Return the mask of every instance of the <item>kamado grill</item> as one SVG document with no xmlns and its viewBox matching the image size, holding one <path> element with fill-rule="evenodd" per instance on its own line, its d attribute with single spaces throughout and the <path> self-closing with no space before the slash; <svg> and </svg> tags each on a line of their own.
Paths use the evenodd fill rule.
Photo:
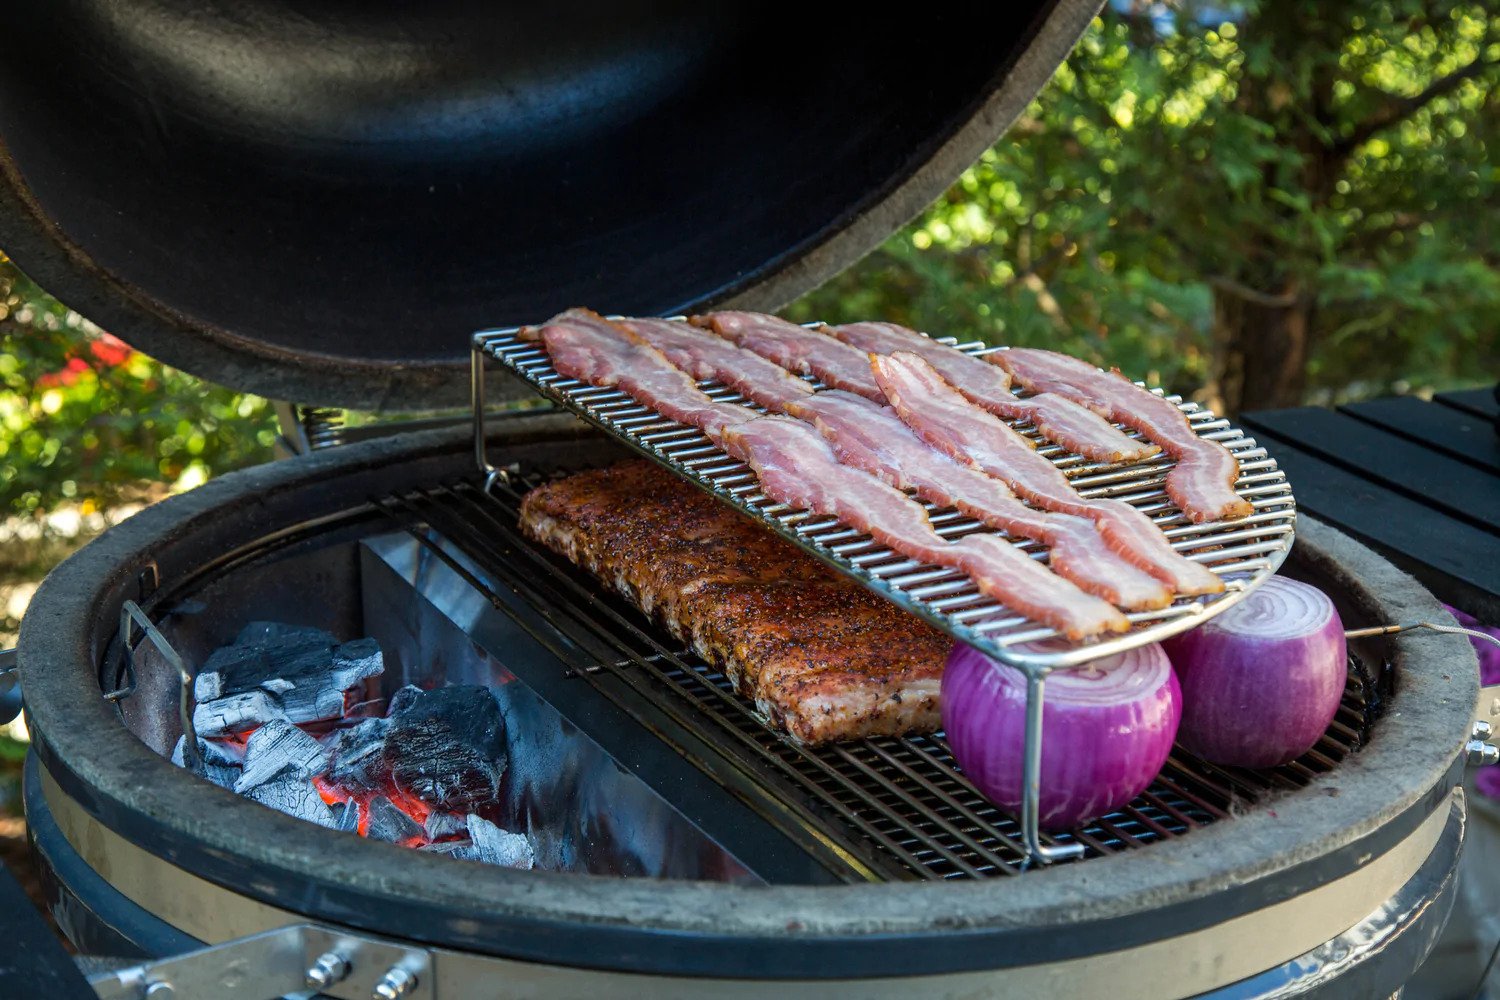
<svg viewBox="0 0 1500 1000">
<path fill-rule="evenodd" d="M 1431 595 L 1361 546 L 1296 512 L 1273 456 L 1223 420 L 1184 404 L 1195 430 L 1235 450 L 1254 515 L 1234 524 L 1188 525 L 1161 496 L 1165 461 L 1106 468 L 1050 451 L 1080 490 L 1127 499 L 1230 584 L 1226 594 L 1140 615 L 1116 645 L 1152 640 L 1222 610 L 1277 569 L 1328 591 L 1352 630 L 1348 683 L 1337 717 L 1314 750 L 1268 772 L 1217 767 L 1177 751 L 1145 795 L 1096 822 L 1052 835 L 995 808 L 961 774 L 940 734 L 807 746 L 778 735 L 719 671 L 517 527 L 521 497 L 537 483 L 639 452 L 665 463 L 930 623 L 1030 670 L 1035 696 L 1051 668 L 1086 654 L 1027 655 L 1015 645 L 1045 632 L 832 522 L 768 504 L 744 468 L 627 398 L 569 383 L 510 328 L 583 300 L 641 314 L 778 306 L 852 261 L 944 188 L 1023 108 L 1077 38 L 1096 6 L 1066 2 L 1014 10 L 995 36 L 916 71 L 891 72 L 958 29 L 942 21 L 850 24 L 806 73 L 767 72 L 783 31 L 747 9 L 582 9 L 556 21 L 441 4 L 414 13 L 243 5 L 211 15 L 179 2 L 30 4 L 14 17 L 15 57 L 0 67 L 0 233 L 8 253 L 71 305 L 163 359 L 244 389 L 326 405 L 393 409 L 474 403 L 472 420 L 347 430 L 307 407 L 285 429 L 307 455 L 226 476 L 115 527 L 48 576 L 27 615 L 18 656 L 35 751 L 27 771 L 27 815 L 58 923 L 86 956 L 100 997 L 266 997 L 316 989 L 331 997 L 851 995 L 1384 996 L 1400 989 L 1446 922 L 1465 819 L 1460 782 L 1478 694 L 1474 655 L 1461 636 L 1380 633 L 1385 623 L 1447 620 Z M 213 746 L 179 738 L 234 688 L 220 649 L 288 626 L 325 629 L 340 678 L 315 696 L 408 705 L 423 690 L 488 687 L 504 726 L 461 708 L 444 720 L 441 760 L 469 762 L 412 781 L 458 798 L 488 781 L 485 822 L 523 835 L 498 865 L 472 816 L 463 854 L 390 784 L 360 802 L 259 803 L 215 784 Z M 486 404 L 536 399 L 537 388 L 558 407 L 487 410 Z M 469 768 L 481 743 L 505 768 Z M 365 637 L 376 641 L 384 672 L 367 670 Z M 967 531 L 961 518 L 938 512 L 940 531 Z"/>
</svg>

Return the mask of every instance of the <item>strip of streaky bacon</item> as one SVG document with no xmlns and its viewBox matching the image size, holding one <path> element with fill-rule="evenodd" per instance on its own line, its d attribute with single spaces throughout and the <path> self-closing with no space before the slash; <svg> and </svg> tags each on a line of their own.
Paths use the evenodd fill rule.
<svg viewBox="0 0 1500 1000">
<path fill-rule="evenodd" d="M 885 355 L 906 350 L 923 358 L 970 401 L 1004 418 L 1032 423 L 1045 438 L 1094 461 L 1110 463 L 1144 460 L 1160 452 L 1158 444 L 1131 438 L 1092 411 L 1060 395 L 1045 392 L 1022 400 L 1011 391 L 1009 375 L 1004 370 L 904 326 L 885 322 L 860 322 L 837 326 L 824 326 L 819 329 L 854 347 L 871 354 Z"/>
<path fill-rule="evenodd" d="M 1006 483 L 1019 495 L 1045 509 L 1091 519 L 1116 552 L 1182 594 L 1195 595 L 1221 592 L 1224 584 L 1212 572 L 1178 554 L 1149 518 L 1122 501 L 1083 499 L 1052 463 L 1035 452 L 1008 424 L 969 402 L 920 357 L 905 351 L 888 356 L 872 356 L 872 368 L 888 399 L 902 420 L 931 446 Z"/>
<path fill-rule="evenodd" d="M 988 360 L 1006 370 L 1012 378 L 1029 389 L 1068 397 L 1104 417 L 1134 428 L 1158 444 L 1177 461 L 1175 467 L 1168 473 L 1165 488 L 1172 501 L 1195 523 L 1243 518 L 1253 513 L 1253 506 L 1233 490 L 1239 475 L 1238 461 L 1224 446 L 1197 436 L 1182 411 L 1173 403 L 1131 382 L 1117 371 L 1104 372 L 1080 360 L 1054 352 L 1036 349 L 1014 349 L 989 355 Z"/>
<path fill-rule="evenodd" d="M 1051 570 L 1088 592 L 1128 610 L 1160 609 L 1172 602 L 1172 592 L 1162 583 L 1112 550 L 1092 522 L 1087 519 L 1028 508 L 999 480 L 960 463 L 927 445 L 901 421 L 893 410 L 852 394 L 830 389 L 793 404 L 787 412 L 812 422 L 833 448 L 841 462 L 871 474 L 899 489 L 910 490 L 936 504 L 953 507 L 986 525 L 1048 545 Z"/>
<path fill-rule="evenodd" d="M 870 371 L 867 353 L 856 348 L 774 316 L 750 312 L 724 311 L 690 318 L 692 323 L 714 332 L 743 348 L 758 354 L 791 372 L 815 376 L 827 386 L 853 392 L 882 404 L 884 398 Z"/>
<path fill-rule="evenodd" d="M 616 324 L 634 339 L 657 349 L 675 365 L 698 380 L 715 379 L 768 409 L 780 411 L 793 402 L 808 397 L 815 391 L 809 383 L 763 357 L 691 325 L 678 321 L 634 318 L 619 320 Z"/>
<path fill-rule="evenodd" d="M 946 541 L 934 531 L 923 507 L 899 490 L 866 473 L 840 463 L 834 451 L 811 425 L 788 417 L 765 416 L 724 429 L 724 447 L 756 471 L 763 492 L 775 501 L 836 518 L 901 554 L 928 564 L 959 570 L 969 576 L 983 594 L 1075 640 L 1128 629 L 1129 621 L 1112 605 L 1077 588 L 999 536 L 973 533 L 956 541 Z"/>
<path fill-rule="evenodd" d="M 716 402 L 704 393 L 689 374 L 676 367 L 663 353 L 644 343 L 631 341 L 622 330 L 587 309 L 569 309 L 538 328 L 521 330 L 521 338 L 543 342 L 555 371 L 593 386 L 617 387 L 640 403 L 651 407 L 669 419 L 700 428 L 714 442 L 719 443 L 724 427 L 754 418 L 755 412 L 737 404 Z"/>
<path fill-rule="evenodd" d="M 928 446 L 902 423 L 892 409 L 857 395 L 837 390 L 814 393 L 807 383 L 767 360 L 697 328 L 670 321 L 626 319 L 615 324 L 663 351 L 667 358 L 697 379 L 717 379 L 772 410 L 813 422 L 844 463 L 872 474 L 900 489 L 910 489 L 934 503 L 952 506 L 987 525 L 1049 545 L 1051 568 L 1086 591 L 1128 610 L 1159 609 L 1170 603 L 1173 595 L 1163 584 L 1114 553 L 1091 522 L 1067 515 L 1039 512 L 1023 505 L 1001 482 L 957 462 Z M 975 361 L 984 372 L 998 374 L 997 368 Z"/>
</svg>

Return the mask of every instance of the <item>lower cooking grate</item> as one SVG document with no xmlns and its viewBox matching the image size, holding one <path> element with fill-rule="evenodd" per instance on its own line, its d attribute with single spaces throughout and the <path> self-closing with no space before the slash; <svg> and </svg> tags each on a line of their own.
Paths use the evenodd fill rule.
<svg viewBox="0 0 1500 1000">
<path fill-rule="evenodd" d="M 532 475 L 494 484 L 488 493 L 468 481 L 373 501 L 496 602 L 498 587 L 519 594 L 569 643 L 572 675 L 619 703 L 620 682 L 650 699 L 686 734 L 722 755 L 724 760 L 698 764 L 817 854 L 845 879 L 942 879 L 1017 874 L 1029 863 L 1018 821 L 989 803 L 959 772 L 941 735 L 877 739 L 813 748 L 798 745 L 768 728 L 727 678 L 568 562 L 523 538 L 517 527 L 520 498 L 545 476 Z M 1303 787 L 1361 745 L 1379 706 L 1377 681 L 1364 663 L 1351 656 L 1349 679 L 1337 718 L 1318 745 L 1289 766 L 1259 772 L 1214 766 L 1177 750 L 1152 787 L 1127 807 L 1078 829 L 1043 837 L 1047 844 L 1081 843 L 1084 858 L 1103 856 L 1176 836 L 1226 817 L 1275 792 Z M 445 550 L 439 538 L 464 555 L 467 566 Z M 671 743 L 675 733 L 657 729 Z"/>
</svg>

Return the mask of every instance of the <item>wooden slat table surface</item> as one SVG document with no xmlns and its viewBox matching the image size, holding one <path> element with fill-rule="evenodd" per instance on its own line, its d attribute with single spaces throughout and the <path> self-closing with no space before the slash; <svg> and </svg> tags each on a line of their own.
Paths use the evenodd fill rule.
<svg viewBox="0 0 1500 1000">
<path fill-rule="evenodd" d="M 1330 523 L 1377 550 L 1427 585 L 1438 597 L 1491 623 L 1500 621 L 1500 409 L 1494 388 L 1440 394 L 1431 401 L 1408 397 L 1375 400 L 1332 409 L 1309 407 L 1247 413 L 1240 420 L 1287 472 L 1300 509 Z"/>
</svg>

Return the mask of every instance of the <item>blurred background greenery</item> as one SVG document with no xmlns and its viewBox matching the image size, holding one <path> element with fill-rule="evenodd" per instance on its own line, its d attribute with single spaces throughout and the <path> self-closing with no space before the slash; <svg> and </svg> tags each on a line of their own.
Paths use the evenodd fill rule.
<svg viewBox="0 0 1500 1000">
<path fill-rule="evenodd" d="M 1125 0 L 1111 4 L 1011 132 L 938 201 L 859 264 L 788 308 L 795 319 L 889 318 L 931 332 L 1061 349 L 1151 379 L 1228 411 L 1393 393 L 1423 393 L 1493 381 L 1500 370 L 1500 265 L 1496 244 L 1500 83 L 1500 15 L 1492 4 L 1423 2 L 1144 3 Z M 30 586 L 56 557 L 121 511 L 242 464 L 269 460 L 275 431 L 269 403 L 190 378 L 131 350 L 51 298 L 0 255 L 0 510 L 0 643 L 11 638 Z"/>
</svg>

